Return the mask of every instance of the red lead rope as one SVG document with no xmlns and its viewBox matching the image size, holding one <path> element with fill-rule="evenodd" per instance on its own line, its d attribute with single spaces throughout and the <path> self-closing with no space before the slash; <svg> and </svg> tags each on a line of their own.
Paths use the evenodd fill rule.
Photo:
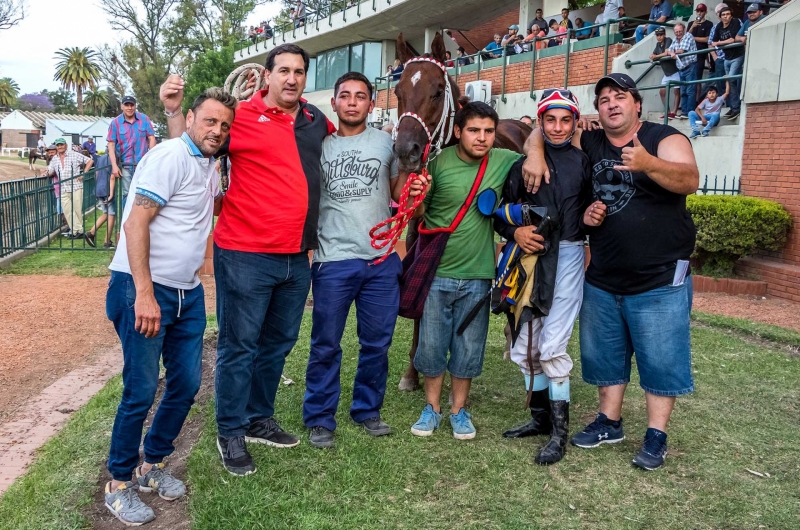
<svg viewBox="0 0 800 530">
<path fill-rule="evenodd" d="M 402 190 L 398 204 L 398 213 L 374 226 L 369 232 L 371 239 L 371 245 L 376 249 L 382 249 L 388 247 L 385 254 L 374 261 L 371 265 L 378 265 L 390 256 L 418 206 L 422 203 L 425 197 L 425 191 L 415 197 L 412 204 L 408 206 L 410 189 L 413 183 L 428 177 L 427 167 L 423 167 L 421 174 L 413 173 L 409 174 L 408 178 Z"/>
</svg>

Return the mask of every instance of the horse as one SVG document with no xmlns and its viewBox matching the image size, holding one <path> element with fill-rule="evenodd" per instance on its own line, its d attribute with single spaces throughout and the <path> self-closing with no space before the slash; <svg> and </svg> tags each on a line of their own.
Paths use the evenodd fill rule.
<svg viewBox="0 0 800 530">
<path fill-rule="evenodd" d="M 461 98 L 461 93 L 456 81 L 447 73 L 444 40 L 438 31 L 431 44 L 431 52 L 421 57 L 416 57 L 400 32 L 396 42 L 396 54 L 405 67 L 394 90 L 398 101 L 398 120 L 393 131 L 395 152 L 400 172 L 405 173 L 421 171 L 427 149 L 430 156 L 435 156 L 440 149 L 457 143 L 453 130 L 455 113 L 467 100 Z M 517 120 L 504 119 L 499 121 L 493 147 L 509 149 L 521 153 L 525 141 L 532 131 L 531 127 Z M 400 391 L 412 391 L 419 388 L 419 375 L 413 363 L 419 339 L 419 321 L 415 319 L 412 345 L 409 353 L 410 363 L 399 384 Z M 416 238 L 416 225 L 408 224 L 407 249 Z M 509 333 L 507 332 L 506 356 L 510 347 Z"/>
<path fill-rule="evenodd" d="M 40 153 L 38 149 L 30 149 L 28 154 L 29 168 L 30 170 L 34 170 L 34 165 L 38 159 L 45 159 L 45 154 Z"/>
</svg>

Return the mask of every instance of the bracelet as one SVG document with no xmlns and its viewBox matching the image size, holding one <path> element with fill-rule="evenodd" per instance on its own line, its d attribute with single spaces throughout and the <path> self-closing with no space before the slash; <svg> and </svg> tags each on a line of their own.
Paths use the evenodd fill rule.
<svg viewBox="0 0 800 530">
<path fill-rule="evenodd" d="M 182 111 L 179 109 L 177 111 L 173 112 L 164 111 L 164 115 L 169 119 L 179 115 Z"/>
</svg>

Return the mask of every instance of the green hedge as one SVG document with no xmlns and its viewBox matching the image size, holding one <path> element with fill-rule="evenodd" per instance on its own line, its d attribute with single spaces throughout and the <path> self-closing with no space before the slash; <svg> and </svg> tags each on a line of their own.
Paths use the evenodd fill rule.
<svg viewBox="0 0 800 530">
<path fill-rule="evenodd" d="M 780 251 L 785 243 L 792 223 L 791 217 L 781 204 L 771 201 L 753 197 L 721 195 L 692 195 L 687 197 L 687 208 L 691 214 L 697 229 L 697 241 L 693 257 L 702 274 L 714 276 L 732 276 L 735 260 L 751 254 L 756 250 Z"/>
</svg>

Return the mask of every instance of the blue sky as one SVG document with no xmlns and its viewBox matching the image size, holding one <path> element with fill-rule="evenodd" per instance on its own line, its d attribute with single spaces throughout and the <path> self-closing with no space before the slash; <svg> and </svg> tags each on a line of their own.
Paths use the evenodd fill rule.
<svg viewBox="0 0 800 530">
<path fill-rule="evenodd" d="M 21 94 L 57 89 L 59 85 L 53 79 L 56 61 L 53 56 L 58 49 L 66 47 L 98 47 L 104 44 L 116 43 L 120 38 L 111 28 L 107 21 L 107 17 L 98 0 L 28 0 L 28 14 L 20 24 L 8 30 L 0 30 L 0 77 L 12 77 L 19 85 Z M 248 25 L 254 24 L 263 19 L 274 17 L 279 9 L 279 2 L 257 8 L 248 21 Z"/>
</svg>

